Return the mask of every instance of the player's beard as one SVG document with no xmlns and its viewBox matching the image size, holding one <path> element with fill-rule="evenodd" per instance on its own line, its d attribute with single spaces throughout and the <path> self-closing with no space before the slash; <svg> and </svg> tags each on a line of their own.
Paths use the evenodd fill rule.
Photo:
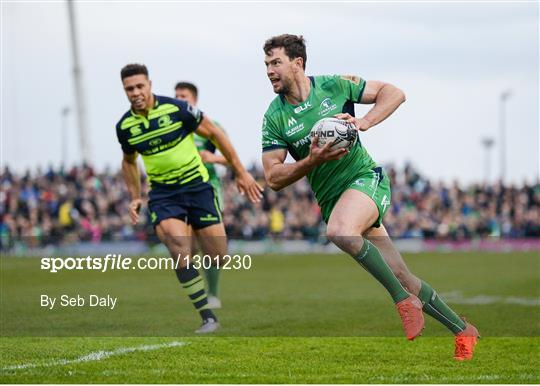
<svg viewBox="0 0 540 386">
<path fill-rule="evenodd" d="M 286 96 L 290 93 L 291 89 L 291 82 L 285 79 L 281 78 L 281 89 L 277 91 L 276 92 L 276 93 L 285 97 Z"/>
</svg>

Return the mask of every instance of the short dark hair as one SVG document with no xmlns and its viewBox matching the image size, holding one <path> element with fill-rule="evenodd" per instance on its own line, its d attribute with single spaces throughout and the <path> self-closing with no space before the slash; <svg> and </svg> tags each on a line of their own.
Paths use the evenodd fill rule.
<svg viewBox="0 0 540 386">
<path fill-rule="evenodd" d="M 175 90 L 180 89 L 187 89 L 191 91 L 195 98 L 199 97 L 198 96 L 198 90 L 196 86 L 192 83 L 183 81 L 182 82 L 178 82 L 175 87 Z"/>
<path fill-rule="evenodd" d="M 299 57 L 303 59 L 303 68 L 305 71 L 307 59 L 306 48 L 306 42 L 302 35 L 281 34 L 283 35 L 274 36 L 268 39 L 265 43 L 263 49 L 266 55 L 270 55 L 270 51 L 275 48 L 283 47 L 287 56 L 292 60 Z"/>
<path fill-rule="evenodd" d="M 148 70 L 146 66 L 144 64 L 132 63 L 133 64 L 128 64 L 121 69 L 121 78 L 122 82 L 125 78 L 132 76 L 141 74 L 147 76 L 148 78 Z"/>
</svg>

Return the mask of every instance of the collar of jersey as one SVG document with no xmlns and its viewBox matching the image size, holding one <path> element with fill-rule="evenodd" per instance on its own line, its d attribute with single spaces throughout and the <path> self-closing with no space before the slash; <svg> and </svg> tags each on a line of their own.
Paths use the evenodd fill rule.
<svg viewBox="0 0 540 386">
<path fill-rule="evenodd" d="M 149 115 L 150 111 L 158 107 L 159 103 L 158 98 L 159 97 L 154 94 L 152 94 L 154 98 L 155 102 L 153 107 L 150 109 L 149 109 L 148 113 Z M 144 116 L 136 113 L 131 109 L 130 108 L 130 112 L 132 116 L 145 118 L 146 119 Z"/>
<path fill-rule="evenodd" d="M 287 102 L 283 95 L 284 94 L 279 94 L 280 99 L 282 103 L 283 104 L 292 106 L 293 108 L 297 107 L 303 103 L 304 103 L 309 100 L 312 94 L 313 90 L 315 86 L 315 81 L 313 76 L 308 76 L 311 82 L 311 87 L 310 92 L 306 100 L 296 105 L 293 105 Z"/>
</svg>

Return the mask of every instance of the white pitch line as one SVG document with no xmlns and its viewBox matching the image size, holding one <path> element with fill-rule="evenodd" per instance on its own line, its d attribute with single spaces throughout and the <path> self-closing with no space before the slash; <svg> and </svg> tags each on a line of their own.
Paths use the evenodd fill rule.
<svg viewBox="0 0 540 386">
<path fill-rule="evenodd" d="M 474 381 L 482 382 L 489 381 L 496 381 L 509 377 L 498 374 L 485 374 L 466 376 L 456 376 L 452 377 L 446 376 L 440 376 L 436 377 L 425 374 L 417 376 L 426 381 L 431 381 L 435 380 L 442 384 L 449 384 L 458 382 L 463 383 Z M 375 379 L 382 384 L 385 383 L 406 383 L 410 381 L 413 376 L 407 376 L 403 377 L 399 376 L 379 376 Z M 524 381 L 537 380 L 538 376 L 531 374 L 521 374 L 514 377 Z"/>
<path fill-rule="evenodd" d="M 111 357 L 139 351 L 150 351 L 173 347 L 178 347 L 186 345 L 186 342 L 173 341 L 169 343 L 131 347 L 120 348 L 112 351 L 100 351 L 92 352 L 86 355 L 73 359 L 63 359 L 42 363 L 29 363 L 18 365 L 10 366 L 2 368 L 2 371 L 16 370 L 40 367 L 45 367 L 58 366 L 76 363 L 80 363 L 94 361 L 100 361 Z"/>
<path fill-rule="evenodd" d="M 488 295 L 464 296 L 459 290 L 446 293 L 440 294 L 440 297 L 445 301 L 456 304 L 469 304 L 476 305 L 499 304 L 514 304 L 526 306 L 540 306 L 540 298 L 531 298 L 512 296 L 500 296 Z"/>
</svg>

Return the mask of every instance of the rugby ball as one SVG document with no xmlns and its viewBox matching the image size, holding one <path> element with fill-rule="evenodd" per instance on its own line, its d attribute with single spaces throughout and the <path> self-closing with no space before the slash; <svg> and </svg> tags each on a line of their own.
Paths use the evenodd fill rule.
<svg viewBox="0 0 540 386">
<path fill-rule="evenodd" d="M 318 147 L 321 148 L 326 145 L 329 141 L 333 143 L 329 149 L 334 150 L 344 148 L 349 150 L 355 145 L 358 136 L 357 131 L 352 123 L 349 123 L 343 120 L 335 118 L 323 118 L 314 124 L 311 130 L 310 136 L 312 140 L 316 135 L 318 138 Z"/>
</svg>

